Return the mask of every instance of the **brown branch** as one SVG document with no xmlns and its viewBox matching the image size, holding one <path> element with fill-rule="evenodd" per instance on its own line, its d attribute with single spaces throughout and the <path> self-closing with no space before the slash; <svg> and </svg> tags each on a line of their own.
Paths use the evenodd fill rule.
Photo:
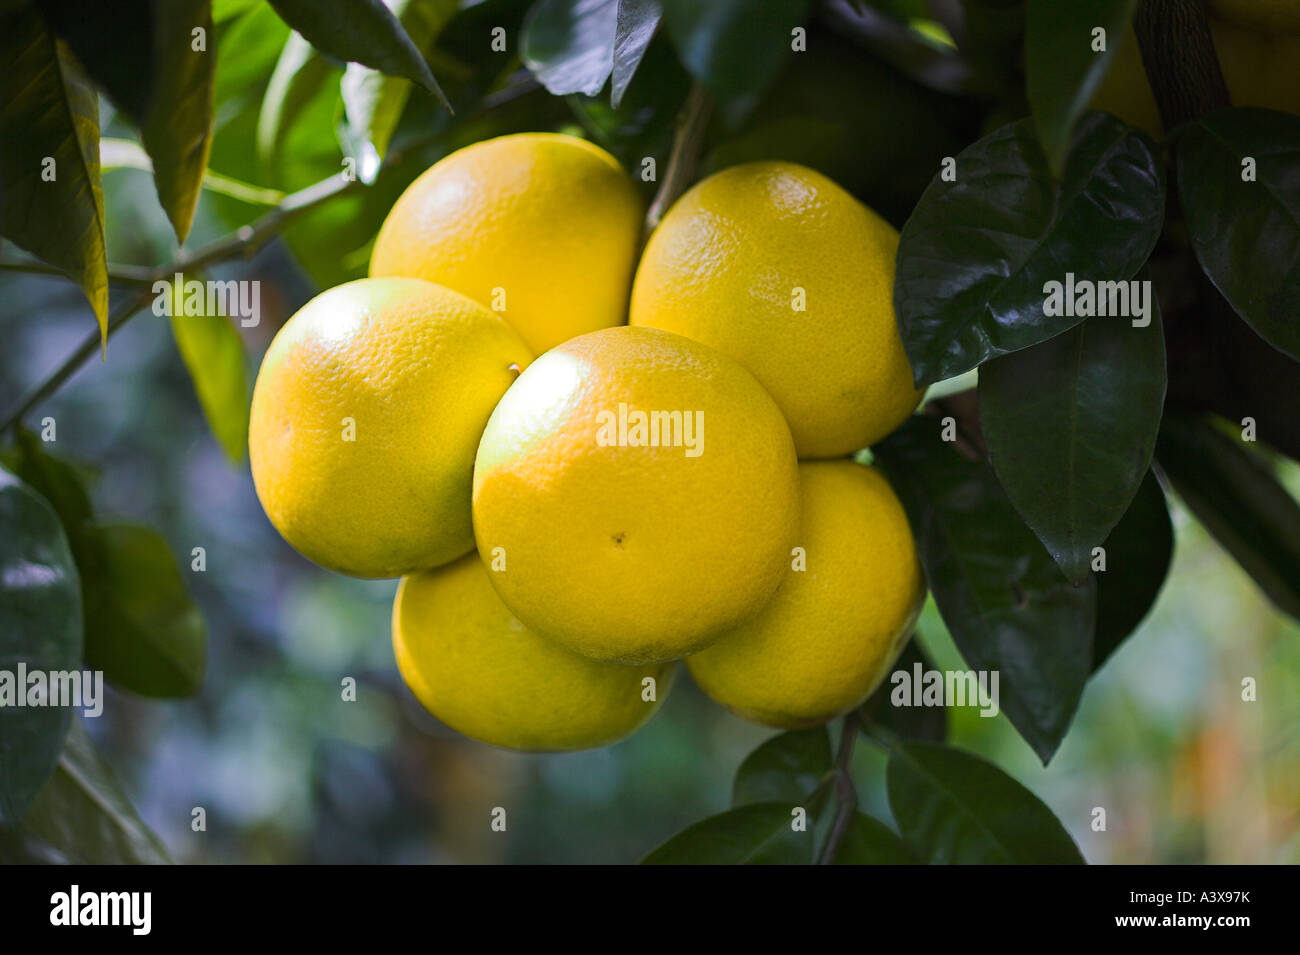
<svg viewBox="0 0 1300 955">
<path fill-rule="evenodd" d="M 836 814 L 826 843 L 817 864 L 822 865 L 833 864 L 857 809 L 857 796 L 850 774 L 851 762 L 859 727 L 857 711 L 853 711 L 844 717 L 835 770 Z"/>
<path fill-rule="evenodd" d="M 693 181 L 711 110 L 709 99 L 703 87 L 697 82 L 690 91 L 678 115 L 674 140 L 661 183 L 647 211 L 643 231 L 643 243 L 659 223 L 667 210 Z"/>
<path fill-rule="evenodd" d="M 1231 104 L 1215 48 L 1208 15 L 1203 0 L 1142 0 L 1136 13 L 1134 24 L 1145 70 L 1167 131 L 1184 122 Z"/>
</svg>

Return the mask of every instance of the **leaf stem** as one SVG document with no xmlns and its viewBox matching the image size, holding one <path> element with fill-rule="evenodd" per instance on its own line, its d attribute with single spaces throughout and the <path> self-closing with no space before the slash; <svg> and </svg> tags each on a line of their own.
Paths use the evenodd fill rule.
<svg viewBox="0 0 1300 955">
<path fill-rule="evenodd" d="M 339 173 L 285 197 L 281 204 L 252 223 L 191 253 L 183 252 L 172 261 L 136 276 L 132 283 L 147 286 L 118 304 L 110 313 L 106 337 L 116 331 L 142 309 L 152 295 L 152 286 L 155 282 L 171 278 L 174 273 L 197 269 L 216 262 L 250 257 L 296 218 L 326 202 L 362 187 L 361 182 Z M 0 425 L 0 434 L 18 424 L 26 414 L 56 391 L 101 347 L 100 336 L 97 329 L 48 377 L 17 404 Z"/>
<path fill-rule="evenodd" d="M 857 808 L 857 796 L 850 774 L 851 761 L 859 728 L 858 716 L 856 709 L 844 717 L 835 768 L 836 813 L 830 833 L 817 864 L 822 865 L 833 864 L 844 837 L 847 832 Z"/>
<path fill-rule="evenodd" d="M 643 242 L 647 239 L 667 210 L 693 180 L 711 111 L 710 100 L 702 85 L 696 82 L 692 87 L 678 114 L 673 144 L 660 186 L 647 211 L 643 231 Z"/>
</svg>

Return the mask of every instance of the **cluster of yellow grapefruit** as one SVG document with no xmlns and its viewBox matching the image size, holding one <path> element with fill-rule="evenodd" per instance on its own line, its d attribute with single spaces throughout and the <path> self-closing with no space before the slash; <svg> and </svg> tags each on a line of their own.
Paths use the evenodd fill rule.
<svg viewBox="0 0 1300 955">
<path fill-rule="evenodd" d="M 360 577 L 402 577 L 393 609 L 392 638 L 399 670 L 415 696 L 447 725 L 478 740 L 527 751 L 576 749 L 612 743 L 644 724 L 668 695 L 679 659 L 709 696 L 742 716 L 779 728 L 814 725 L 858 706 L 880 681 L 909 636 L 925 587 L 906 516 L 885 478 L 850 456 L 896 429 L 918 403 L 891 304 L 897 232 L 820 173 L 790 163 L 753 163 L 724 169 L 678 199 L 641 249 L 643 205 L 636 186 L 614 158 L 589 142 L 561 135 L 522 134 L 476 143 L 431 166 L 397 201 L 375 241 L 369 277 L 327 290 L 303 307 L 276 335 L 257 378 L 250 423 L 251 470 L 266 515 L 291 545 L 324 567 Z"/>
</svg>

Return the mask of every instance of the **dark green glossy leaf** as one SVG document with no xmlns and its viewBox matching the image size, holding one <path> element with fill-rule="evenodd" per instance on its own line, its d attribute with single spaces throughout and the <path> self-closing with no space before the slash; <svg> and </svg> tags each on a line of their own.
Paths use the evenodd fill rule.
<svg viewBox="0 0 1300 955">
<path fill-rule="evenodd" d="M 76 540 L 83 527 L 91 521 L 92 513 L 83 475 L 76 467 L 45 452 L 39 439 L 31 432 L 21 428 L 17 432 L 17 446 L 6 450 L 3 456 L 5 466 L 36 491 L 51 504 L 64 528 L 75 554 Z"/>
<path fill-rule="evenodd" d="M 1207 420 L 1168 417 L 1162 426 L 1156 453 L 1157 461 L 1186 505 L 1281 610 L 1300 620 L 1300 507 L 1278 481 L 1268 466 L 1240 443 L 1217 431 Z"/>
<path fill-rule="evenodd" d="M 31 3 L 0 6 L 0 142 L 0 234 L 64 272 L 80 286 L 91 305 L 106 342 L 108 291 L 104 231 L 104 206 L 100 180 L 98 94 L 63 41 L 56 38 Z"/>
<path fill-rule="evenodd" d="M 811 729 L 786 732 L 767 740 L 752 752 L 741 765 L 735 778 L 732 800 L 733 807 L 762 802 L 784 802 L 788 805 L 802 805 L 824 780 L 832 767 L 832 756 L 829 736 L 825 725 Z"/>
<path fill-rule="evenodd" d="M 105 678 L 119 687 L 147 696 L 172 697 L 193 695 L 201 683 L 205 666 L 206 635 L 202 618 L 187 593 L 179 568 L 162 536 L 144 527 L 95 524 L 81 479 L 70 465 L 45 453 L 36 437 L 20 431 L 17 452 L 9 456 L 15 473 L 51 502 L 65 529 L 80 576 L 84 617 L 85 661 L 88 668 L 104 670 Z"/>
<path fill-rule="evenodd" d="M 54 775 L 40 793 L 15 838 L 0 841 L 0 861 L 41 861 L 89 865 L 126 864 L 163 864 L 171 861 L 163 844 L 141 819 L 79 721 L 74 723 Z M 8 857 L 17 852 L 17 860 Z"/>
<path fill-rule="evenodd" d="M 1017 730 L 1046 764 L 1069 728 L 1091 668 L 1096 591 L 1091 576 L 1080 586 L 1071 586 L 1015 511 L 988 463 L 970 461 L 941 439 L 939 424 L 931 418 L 915 417 L 873 450 L 907 511 L 931 591 L 948 628 L 969 666 L 977 670 L 999 671 L 1000 706 Z"/>
<path fill-rule="evenodd" d="M 1097 617 L 1093 669 L 1097 670 L 1136 628 L 1152 607 L 1166 578 L 1173 552 L 1174 537 L 1163 490 L 1152 472 L 1148 471 L 1127 511 L 1105 541 L 1106 570 L 1095 574 L 1097 594 Z"/>
<path fill-rule="evenodd" d="M 82 621 L 79 581 L 73 558 L 64 532 L 53 509 L 41 497 L 7 470 L 0 469 L 0 604 L 0 826 L 12 826 L 20 820 L 54 770 L 67 734 L 72 712 L 68 706 L 26 706 L 30 689 L 26 679 L 19 683 L 19 665 L 25 667 L 25 673 L 80 670 L 82 652 Z"/>
<path fill-rule="evenodd" d="M 1133 15 L 1137 0 L 1027 0 L 1025 7 L 1025 60 L 1027 93 L 1038 134 L 1052 169 L 1058 173 L 1063 169 L 1074 124 L 1085 109 L 1102 81 Z M 1094 52 L 1092 31 L 1099 27 L 1106 29 L 1106 51 Z"/>
<path fill-rule="evenodd" d="M 354 154 L 365 171 L 369 156 L 382 160 L 411 90 L 410 81 L 397 77 L 392 77 L 357 63 L 348 64 L 341 83 L 341 92 L 348 124 L 354 141 L 361 144 L 360 154 Z M 438 34 L 456 12 L 457 0 L 391 0 L 391 8 L 418 49 L 427 50 L 434 42 Z"/>
<path fill-rule="evenodd" d="M 659 0 L 618 0 L 618 7 L 613 54 L 611 89 L 611 105 L 617 109 L 652 40 L 663 12 Z"/>
<path fill-rule="evenodd" d="M 920 743 L 909 743 L 892 749 L 887 766 L 887 787 L 890 806 L 908 845 L 915 846 L 928 864 L 1083 864 L 1078 848 L 1051 810 L 1027 789 L 993 765 L 977 757 L 951 747 Z"/>
<path fill-rule="evenodd" d="M 1191 242 L 1203 270 L 1240 316 L 1268 343 L 1300 361 L 1300 176 L 1300 118 L 1273 110 L 1237 108 L 1218 111 L 1194 122 L 1181 131 L 1176 146 L 1179 193 Z M 1243 161 L 1248 157 L 1255 161 L 1255 181 L 1243 181 Z"/>
<path fill-rule="evenodd" d="M 1045 316 L 1046 282 L 1067 282 L 1067 272 L 1092 282 L 1130 280 L 1146 261 L 1160 233 L 1164 210 L 1164 177 L 1149 137 L 1107 114 L 1090 112 L 1081 121 L 1060 183 L 1052 176 L 1029 119 L 1005 125 L 956 156 L 956 182 L 933 179 L 901 233 L 894 295 L 900 330 L 916 381 L 920 386 L 964 373 L 989 358 L 1022 349 L 1055 336 L 1081 321 L 1083 316 Z"/>
<path fill-rule="evenodd" d="M 185 315 L 174 309 L 171 325 L 178 348 L 189 372 L 209 427 L 232 463 L 239 463 L 245 456 L 248 434 L 249 389 L 248 373 L 242 341 L 231 320 L 221 315 Z"/>
<path fill-rule="evenodd" d="M 835 865 L 900 865 L 917 864 L 918 860 L 913 852 L 899 836 L 878 820 L 862 813 L 856 813 L 850 823 L 834 859 Z"/>
<path fill-rule="evenodd" d="M 739 124 L 757 104 L 762 94 L 775 77 L 791 52 L 793 30 L 803 25 L 809 6 L 808 0 L 715 0 L 707 4 L 692 0 L 662 0 L 665 25 L 683 63 L 691 74 L 705 86 L 715 99 L 724 118 L 732 126 Z"/>
<path fill-rule="evenodd" d="M 867 723 L 883 727 L 900 739 L 942 743 L 947 738 L 948 714 L 946 706 L 894 706 L 892 699 L 897 685 L 893 675 L 902 672 L 911 682 L 915 679 L 916 667 L 920 666 L 922 674 L 935 668 L 921 648 L 915 634 L 907 643 L 885 679 L 861 708 L 865 732 Z"/>
<path fill-rule="evenodd" d="M 340 60 L 358 62 L 387 74 L 411 80 L 433 93 L 450 110 L 450 106 L 420 51 L 382 0 L 268 0 L 281 18 L 319 50 Z"/>
<path fill-rule="evenodd" d="M 708 818 L 687 828 L 651 852 L 642 860 L 642 864 L 670 865 L 809 864 L 812 860 L 814 833 L 811 823 L 802 833 L 793 830 L 794 815 L 790 803 L 769 803 L 745 805 Z"/>
<path fill-rule="evenodd" d="M 176 561 L 163 537 L 149 528 L 129 525 L 98 525 L 88 535 L 86 545 L 89 566 L 79 563 L 84 578 L 93 574 L 85 593 L 87 621 L 86 665 L 104 671 L 105 677 L 116 685 L 146 696 L 169 698 L 195 695 L 202 684 L 206 660 L 206 631 L 202 617 L 189 596 Z"/>
<path fill-rule="evenodd" d="M 992 465 L 1009 499 L 1069 579 L 1078 583 L 1088 575 L 1094 547 L 1100 546 L 1127 509 L 1148 470 L 1158 430 L 1166 388 L 1165 344 L 1159 312 L 1148 282 L 1150 325 L 1137 328 L 1125 317 L 1094 317 L 1047 341 L 986 362 L 979 374 L 979 414 Z"/>
<path fill-rule="evenodd" d="M 619 0 L 540 0 L 531 8 L 525 21 L 520 53 L 525 64 L 548 90 L 556 96 L 579 92 L 593 97 L 602 89 L 612 70 Z"/>
</svg>

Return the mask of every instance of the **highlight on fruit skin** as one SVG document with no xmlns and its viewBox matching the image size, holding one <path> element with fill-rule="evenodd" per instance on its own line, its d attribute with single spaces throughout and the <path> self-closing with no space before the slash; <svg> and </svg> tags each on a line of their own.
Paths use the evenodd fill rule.
<svg viewBox="0 0 1300 955">
<path fill-rule="evenodd" d="M 526 751 L 578 750 L 611 744 L 635 731 L 654 715 L 672 688 L 676 663 L 629 666 L 598 662 L 573 653 L 529 630 L 510 613 L 492 588 L 486 567 L 471 553 L 451 565 L 402 579 L 394 602 L 392 636 L 399 671 L 412 692 L 432 715 L 467 737 L 501 747 Z"/>
<path fill-rule="evenodd" d="M 790 433 L 774 402 L 748 371 L 716 350 L 663 330 L 622 326 L 583 335 L 539 357 L 512 386 L 492 414 L 480 444 L 474 472 L 473 517 L 478 549 L 503 600 L 526 625 L 583 655 L 623 664 L 675 659 L 706 646 L 720 634 L 758 612 L 776 590 L 798 527 L 797 463 Z M 650 412 L 662 418 L 659 432 L 622 425 Z"/>
<path fill-rule="evenodd" d="M 395 577 L 455 559 L 473 549 L 470 500 L 473 461 L 480 436 L 495 404 L 532 356 L 519 336 L 494 314 L 457 292 L 417 279 L 389 278 L 356 280 L 325 291 L 303 306 L 279 331 L 267 351 L 256 380 L 250 413 L 249 446 L 252 475 L 262 508 L 281 535 L 304 556 L 329 569 L 364 578 Z"/>
<path fill-rule="evenodd" d="M 927 589 L 905 512 L 885 477 L 875 469 L 843 460 L 800 463 L 802 515 L 798 544 L 803 553 L 803 569 L 793 560 L 775 596 L 758 616 L 734 629 L 708 648 L 688 658 L 687 667 L 698 686 L 714 700 L 744 718 L 772 727 L 792 729 L 814 726 L 853 710 L 867 699 L 884 678 L 911 635 Z"/>
<path fill-rule="evenodd" d="M 634 281 L 628 324 L 666 329 L 716 348 L 748 369 L 769 392 L 788 421 L 800 459 L 841 457 L 871 445 L 897 428 L 915 409 L 924 392 L 916 388 L 898 328 L 893 301 L 895 261 L 899 238 L 895 228 L 823 174 L 794 162 L 758 161 L 729 167 L 696 184 L 674 203 L 649 239 Z"/>
<path fill-rule="evenodd" d="M 378 233 L 370 261 L 370 276 L 408 276 L 434 281 L 466 295 L 505 318 L 537 354 L 580 334 L 623 323 L 639 248 L 644 202 L 631 178 L 612 155 L 586 140 L 557 133 L 518 133 L 474 143 L 440 160 L 417 178 L 397 200 Z"/>
</svg>

